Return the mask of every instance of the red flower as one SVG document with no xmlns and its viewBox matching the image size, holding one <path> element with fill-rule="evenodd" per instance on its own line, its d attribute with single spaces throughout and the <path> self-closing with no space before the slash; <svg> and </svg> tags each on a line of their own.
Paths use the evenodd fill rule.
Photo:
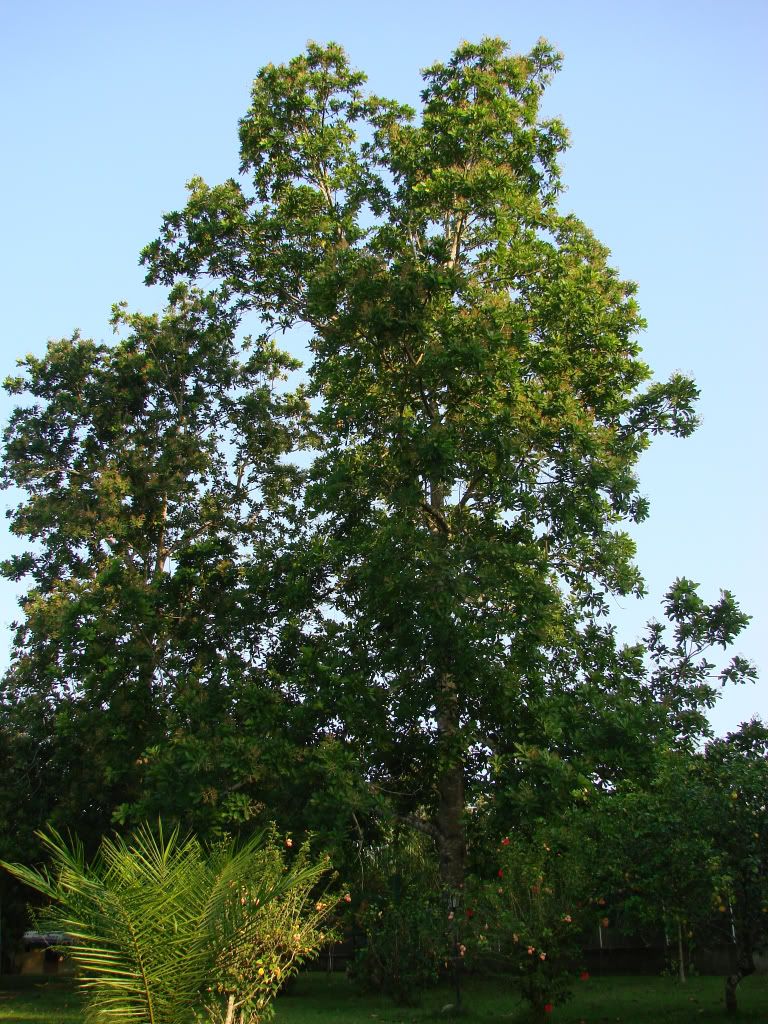
<svg viewBox="0 0 768 1024">
<path fill-rule="evenodd" d="M 498 877 L 502 879 L 504 874 L 503 869 L 499 869 L 498 872 Z"/>
<path fill-rule="evenodd" d="M 546 1003 L 543 1008 L 544 1012 L 544 1013 L 549 1014 L 553 1012 L 553 1004 L 549 1003 Z"/>
<path fill-rule="evenodd" d="M 470 919 L 474 916 L 475 912 L 473 908 L 469 907 L 470 908 L 467 908 L 465 913 L 467 918 Z"/>
<path fill-rule="evenodd" d="M 590 976 L 588 971 L 584 970 L 580 973 L 579 978 L 582 982 L 583 981 L 589 980 Z"/>
<path fill-rule="evenodd" d="M 509 837 L 506 837 L 501 840 L 501 845 L 503 846 L 507 846 L 511 843 Z"/>
</svg>

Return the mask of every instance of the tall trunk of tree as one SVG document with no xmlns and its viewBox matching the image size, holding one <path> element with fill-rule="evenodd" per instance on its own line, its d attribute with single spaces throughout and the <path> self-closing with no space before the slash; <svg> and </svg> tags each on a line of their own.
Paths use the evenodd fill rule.
<svg viewBox="0 0 768 1024">
<path fill-rule="evenodd" d="M 437 725 L 438 731 L 439 767 L 437 822 L 439 833 L 439 858 L 441 879 L 445 889 L 454 892 L 463 886 L 465 865 L 464 804 L 464 760 L 460 737 L 460 710 L 456 680 L 449 662 L 441 668 L 438 684 Z M 432 524 L 432 528 L 442 535 L 446 543 L 450 543 L 450 534 L 444 517 L 445 489 L 440 483 L 430 482 L 431 506 L 439 525 Z"/>
<path fill-rule="evenodd" d="M 459 733 L 460 725 L 458 696 L 455 677 L 445 670 L 439 680 L 439 702 L 437 712 L 439 764 L 437 820 L 440 880 L 452 914 L 448 922 L 447 936 L 452 952 L 452 976 L 455 989 L 456 1009 L 460 1009 L 463 967 L 462 927 L 464 923 L 462 890 L 464 882 L 465 862 L 464 807 L 464 765 Z"/>
<path fill-rule="evenodd" d="M 682 931 L 682 926 L 680 921 L 678 921 L 677 928 L 678 956 L 678 961 L 679 979 L 681 983 L 686 983 L 686 976 L 684 958 L 684 949 Z"/>
<path fill-rule="evenodd" d="M 444 673 L 440 683 L 442 706 L 438 711 L 438 742 L 441 749 L 441 762 L 438 793 L 437 825 L 439 833 L 440 876 L 445 888 L 454 891 L 463 886 L 465 861 L 464 810 L 464 772 L 463 759 L 457 742 L 459 729 L 458 706 L 455 679 L 448 673 Z"/>
<path fill-rule="evenodd" d="M 737 999 L 737 987 L 742 980 L 756 971 L 754 960 L 750 952 L 741 950 L 737 952 L 735 969 L 726 977 L 725 988 L 725 1004 L 726 1012 L 730 1015 L 734 1015 L 738 1012 Z"/>
</svg>

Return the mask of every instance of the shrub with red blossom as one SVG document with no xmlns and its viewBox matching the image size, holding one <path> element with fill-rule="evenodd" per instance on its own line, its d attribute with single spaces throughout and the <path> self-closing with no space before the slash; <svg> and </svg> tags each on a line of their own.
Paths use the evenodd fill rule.
<svg viewBox="0 0 768 1024">
<path fill-rule="evenodd" d="M 586 916 L 592 912 L 584 895 L 588 890 L 588 879 L 583 879 L 584 870 L 577 856 L 571 857 L 551 839 L 538 837 L 526 840 L 505 836 L 499 843 L 496 863 L 488 865 L 490 878 L 470 883 L 474 913 L 473 923 L 477 929 L 472 952 L 494 969 L 507 970 L 515 980 L 537 1019 L 542 1020 L 569 997 L 573 983 L 578 976 L 572 967 L 580 958 L 580 932 Z M 504 878 L 504 887 L 498 885 L 498 878 Z"/>
</svg>

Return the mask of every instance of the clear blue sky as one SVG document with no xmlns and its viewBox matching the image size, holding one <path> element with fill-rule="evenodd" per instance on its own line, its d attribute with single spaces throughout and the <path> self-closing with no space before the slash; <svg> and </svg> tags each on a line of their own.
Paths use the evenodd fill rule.
<svg viewBox="0 0 768 1024">
<path fill-rule="evenodd" d="M 644 2 L 477 0 L 392 0 L 388 3 L 140 0 L 109 2 L 5 2 L 0 9 L 0 97 L 4 156 L 0 162 L 0 222 L 5 241 L 0 254 L 0 375 L 11 373 L 17 357 L 43 351 L 48 338 L 69 335 L 76 326 L 95 339 L 108 338 L 107 318 L 112 301 L 127 299 L 133 308 L 158 309 L 163 295 L 143 288 L 137 253 L 157 232 L 161 214 L 184 203 L 183 183 L 196 173 L 214 182 L 236 173 L 236 123 L 247 107 L 250 82 L 262 64 L 287 60 L 310 39 L 342 42 L 378 93 L 417 103 L 420 67 L 447 56 L 460 40 L 499 34 L 522 52 L 544 35 L 565 53 L 565 66 L 547 97 L 547 111 L 561 116 L 572 132 L 572 147 L 564 163 L 568 206 L 609 246 L 622 275 L 640 282 L 640 303 L 650 324 L 643 340 L 647 359 L 661 377 L 678 368 L 695 375 L 702 391 L 702 426 L 691 440 L 658 442 L 641 463 L 641 487 L 651 501 L 651 518 L 634 533 L 649 592 L 647 602 L 616 601 L 617 621 L 630 638 L 657 609 L 665 588 L 679 574 L 699 581 L 708 600 L 731 588 L 754 620 L 736 648 L 762 668 L 761 684 L 727 692 L 711 719 L 720 734 L 755 712 L 768 718 L 767 467 L 768 358 L 766 354 L 768 47 L 768 7 L 763 0 L 648 0 Z M 6 664 L 10 635 L 5 627 L 16 615 L 14 589 L 0 588 L 0 665 Z M 0 419 L 5 422 L 10 406 L 3 396 Z"/>
</svg>

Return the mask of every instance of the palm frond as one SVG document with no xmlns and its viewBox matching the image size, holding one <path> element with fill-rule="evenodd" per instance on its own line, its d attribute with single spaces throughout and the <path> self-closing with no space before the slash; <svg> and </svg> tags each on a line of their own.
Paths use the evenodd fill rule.
<svg viewBox="0 0 768 1024">
<path fill-rule="evenodd" d="M 229 841 L 207 852 L 193 836 L 182 837 L 177 828 L 166 836 L 160 822 L 155 829 L 142 825 L 130 838 L 105 838 L 95 859 L 87 865 L 82 846 L 75 839 L 67 843 L 54 829 L 40 835 L 52 862 L 49 870 L 37 870 L 16 864 L 2 864 L 18 878 L 53 900 L 45 915 L 49 929 L 67 933 L 71 941 L 66 950 L 77 966 L 77 977 L 87 996 L 87 1021 L 96 1024 L 189 1024 L 197 1007 L 213 1008 L 224 992 L 222 978 L 231 976 L 229 962 L 249 963 L 243 952 L 263 948 L 265 929 L 274 928 L 267 908 L 281 906 L 285 921 L 299 921 L 309 903 L 313 886 L 327 868 L 324 862 L 310 864 L 304 852 L 287 868 L 273 836 L 257 835 L 239 845 Z M 242 999 L 250 1000 L 255 984 L 245 979 Z M 294 963 L 297 953 L 288 949 L 285 962 Z M 274 993 L 261 996 L 264 1006 Z"/>
</svg>

